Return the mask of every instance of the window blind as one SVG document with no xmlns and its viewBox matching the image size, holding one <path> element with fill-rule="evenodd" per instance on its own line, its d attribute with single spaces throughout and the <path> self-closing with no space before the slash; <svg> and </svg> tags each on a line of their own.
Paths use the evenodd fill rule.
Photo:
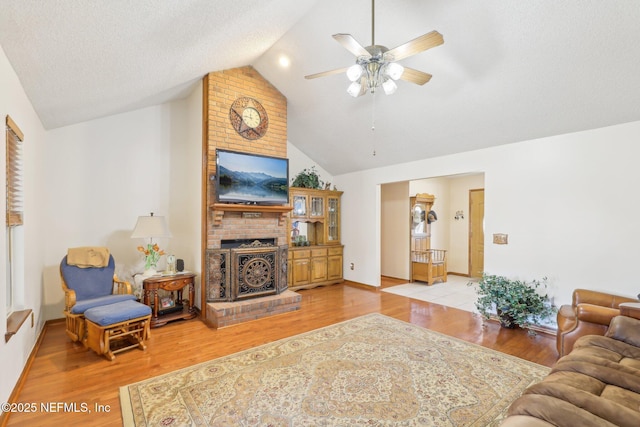
<svg viewBox="0 0 640 427">
<path fill-rule="evenodd" d="M 23 203 L 22 148 L 23 134 L 13 120 L 7 114 L 6 119 L 6 214 L 7 226 L 11 227 L 16 226 L 23 225 Z"/>
</svg>

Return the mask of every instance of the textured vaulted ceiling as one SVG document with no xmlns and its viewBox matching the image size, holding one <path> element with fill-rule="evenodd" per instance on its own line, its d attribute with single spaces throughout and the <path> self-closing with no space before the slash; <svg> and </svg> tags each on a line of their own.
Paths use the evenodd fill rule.
<svg viewBox="0 0 640 427">
<path fill-rule="evenodd" d="M 309 81 L 302 76 L 353 64 L 355 58 L 330 37 L 335 33 L 350 33 L 366 47 L 371 41 L 370 0 L 206 0 L 68 1 L 0 0 L 0 43 L 46 128 L 55 128 L 184 97 L 207 72 L 252 65 L 288 98 L 288 140 L 333 174 L 337 174 L 525 140 L 640 120 L 640 2 L 629 0 L 376 0 L 375 42 L 391 48 L 434 29 L 444 34 L 445 44 L 404 60 L 400 63 L 433 74 L 432 80 L 422 87 L 401 81 L 395 95 L 369 94 L 356 99 L 345 94 L 348 81 L 342 74 Z M 288 69 L 277 64 L 281 54 L 292 60 Z"/>
</svg>

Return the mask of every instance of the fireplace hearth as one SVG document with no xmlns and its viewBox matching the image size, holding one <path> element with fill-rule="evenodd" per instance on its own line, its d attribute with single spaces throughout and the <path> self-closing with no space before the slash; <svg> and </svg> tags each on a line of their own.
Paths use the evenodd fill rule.
<svg viewBox="0 0 640 427">
<path fill-rule="evenodd" d="M 238 239 L 221 241 L 221 249 L 207 249 L 206 266 L 207 281 L 206 292 L 206 302 L 229 302 L 279 294 L 287 289 L 287 246 L 275 246 L 275 239 Z"/>
</svg>

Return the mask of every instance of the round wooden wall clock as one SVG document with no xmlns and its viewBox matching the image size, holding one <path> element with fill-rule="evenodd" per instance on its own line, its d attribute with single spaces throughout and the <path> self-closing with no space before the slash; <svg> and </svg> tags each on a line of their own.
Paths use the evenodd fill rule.
<svg viewBox="0 0 640 427">
<path fill-rule="evenodd" d="M 235 131 L 245 139 L 254 140 L 261 138 L 266 134 L 268 126 L 268 117 L 265 109 L 257 100 L 247 97 L 240 97 L 234 101 L 230 109 L 229 114 L 230 121 Z"/>
</svg>

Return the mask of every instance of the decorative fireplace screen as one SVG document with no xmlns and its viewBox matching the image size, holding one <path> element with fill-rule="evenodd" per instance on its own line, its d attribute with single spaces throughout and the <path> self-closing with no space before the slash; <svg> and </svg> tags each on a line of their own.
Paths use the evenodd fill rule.
<svg viewBox="0 0 640 427">
<path fill-rule="evenodd" d="M 234 301 L 270 295 L 278 294 L 287 289 L 287 246 L 276 246 L 256 240 L 251 243 L 223 249 L 207 249 L 206 268 L 206 302 Z"/>
</svg>

